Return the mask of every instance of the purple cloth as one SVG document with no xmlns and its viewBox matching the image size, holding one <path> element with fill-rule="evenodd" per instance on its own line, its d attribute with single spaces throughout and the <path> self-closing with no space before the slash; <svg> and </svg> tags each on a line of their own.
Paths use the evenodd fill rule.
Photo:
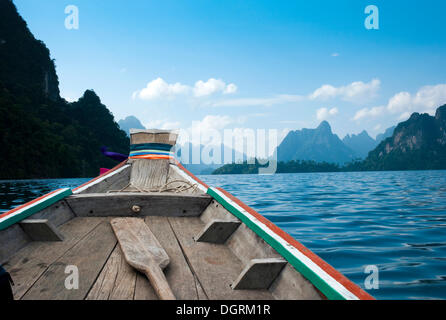
<svg viewBox="0 0 446 320">
<path fill-rule="evenodd" d="M 127 159 L 128 157 L 129 156 L 118 153 L 109 151 L 107 151 L 107 147 L 102 146 L 101 149 L 102 154 L 108 157 L 117 161 L 121 162 Z"/>
</svg>

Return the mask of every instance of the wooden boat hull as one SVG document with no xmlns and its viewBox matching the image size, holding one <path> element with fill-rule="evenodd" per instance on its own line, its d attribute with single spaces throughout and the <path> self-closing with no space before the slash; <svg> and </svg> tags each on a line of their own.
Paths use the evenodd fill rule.
<svg viewBox="0 0 446 320">
<path fill-rule="evenodd" d="M 16 299 L 153 299 L 157 298 L 146 279 L 126 264 L 109 224 L 111 217 L 122 216 L 131 216 L 143 218 L 173 260 L 166 271 L 166 277 L 178 299 L 373 299 L 368 294 L 263 216 L 223 189 L 210 187 L 189 172 L 178 162 L 168 164 L 168 182 L 194 185 L 193 189 L 178 193 L 121 191 L 129 184 L 132 162 L 125 161 L 106 173 L 72 190 L 58 191 L 42 197 L 0 216 L 0 241 L 3 245 L 0 250 L 0 262 L 9 270 L 16 282 L 14 293 Z M 34 241 L 20 224 L 21 218 L 46 219 L 65 237 L 62 242 Z M 77 266 L 79 273 L 79 288 L 71 291 L 65 287 L 68 266 Z M 133 211 L 135 204 L 141 209 L 137 212 Z"/>
<path fill-rule="evenodd" d="M 158 299 L 146 277 L 130 266 L 136 266 L 150 278 L 160 296 L 187 300 L 212 299 L 238 300 L 299 299 L 373 299 L 368 294 L 263 216 L 223 189 L 210 187 L 192 174 L 173 158 L 172 149 L 178 137 L 177 132 L 162 130 L 130 130 L 130 157 L 112 169 L 76 188 L 57 190 L 10 211 L 0 216 L 0 262 L 11 274 L 16 284 L 13 289 L 15 299 Z M 150 251 L 167 253 L 169 263 L 163 273 L 150 258 Z M 125 260 L 117 240 L 119 234 L 128 236 L 118 240 L 124 245 Z M 117 229 L 116 221 L 133 221 L 121 224 L 127 231 Z M 116 220 L 115 217 L 133 217 L 132 219 Z M 114 234 L 110 225 L 113 218 L 114 224 Z M 144 230 L 145 237 L 138 230 Z"/>
</svg>

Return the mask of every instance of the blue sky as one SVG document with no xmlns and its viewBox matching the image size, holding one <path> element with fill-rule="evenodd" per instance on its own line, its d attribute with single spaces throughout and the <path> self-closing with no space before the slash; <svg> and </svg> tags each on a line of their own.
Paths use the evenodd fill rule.
<svg viewBox="0 0 446 320">
<path fill-rule="evenodd" d="M 372 137 L 406 118 L 412 112 L 433 112 L 438 105 L 446 103 L 446 35 L 444 24 L 446 2 L 436 0 L 414 1 L 361 1 L 231 1 L 158 1 L 136 0 L 129 1 L 81 0 L 13 0 L 35 36 L 45 42 L 56 62 L 62 96 L 71 100 L 77 100 L 86 89 L 94 89 L 118 120 L 129 115 L 135 115 L 146 125 L 153 127 L 177 127 L 185 129 L 197 125 L 206 128 L 257 128 L 285 130 L 316 126 L 325 118 L 341 138 L 348 133 L 358 133 L 365 128 Z M 370 4 L 379 8 L 379 30 L 367 30 L 363 24 L 367 16 L 363 11 Z M 76 5 L 79 9 L 79 30 L 65 29 L 66 5 Z"/>
</svg>

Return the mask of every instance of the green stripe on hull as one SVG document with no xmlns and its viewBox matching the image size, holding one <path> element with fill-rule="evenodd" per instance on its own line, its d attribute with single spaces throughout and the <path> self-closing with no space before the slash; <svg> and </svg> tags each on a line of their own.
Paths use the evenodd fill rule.
<svg viewBox="0 0 446 320">
<path fill-rule="evenodd" d="M 36 205 L 31 206 L 28 208 L 26 208 L 21 212 L 17 214 L 12 213 L 11 217 L 0 223 L 0 230 L 5 229 L 14 224 L 42 210 L 72 194 L 72 189 L 66 189 L 66 190 L 54 196 L 48 198 L 44 200 L 40 203 Z"/>
<path fill-rule="evenodd" d="M 347 299 L 338 292 L 327 283 L 316 273 L 296 257 L 285 247 L 278 241 L 270 235 L 258 225 L 251 221 L 248 217 L 233 206 L 211 188 L 206 192 L 216 200 L 235 216 L 239 219 L 259 236 L 270 245 L 281 255 L 299 272 L 306 278 L 329 299 L 334 300 L 344 300 Z"/>
</svg>

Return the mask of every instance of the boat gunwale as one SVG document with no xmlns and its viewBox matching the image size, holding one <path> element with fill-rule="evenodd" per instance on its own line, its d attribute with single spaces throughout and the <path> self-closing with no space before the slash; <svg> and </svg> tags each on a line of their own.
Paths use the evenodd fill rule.
<svg viewBox="0 0 446 320">
<path fill-rule="evenodd" d="M 282 256 L 299 272 L 306 278 L 329 299 L 355 299 L 374 300 L 374 298 L 314 253 L 273 223 L 222 188 L 212 188 L 198 178 L 185 168 L 179 161 L 176 160 L 172 165 L 177 168 L 181 175 L 185 178 L 187 177 L 198 183 L 199 189 L 205 193 L 203 194 L 188 195 L 194 197 L 203 197 L 210 196 L 225 207 L 229 212 L 238 218 L 261 238 L 277 251 Z M 71 190 L 58 189 L 28 202 L 7 212 L 2 214 L 1 217 L 6 218 L 3 222 L 11 220 L 6 228 L 18 222 L 11 214 L 19 210 L 29 211 L 24 215 L 29 216 L 68 196 L 76 197 L 90 186 L 101 182 L 113 175 L 118 173 L 129 166 L 127 159 L 110 170 Z M 321 275 L 316 273 L 303 261 L 299 260 L 292 251 L 293 249 L 297 250 L 336 281 L 340 286 L 349 292 L 353 296 L 342 294 L 319 276 Z M 44 199 L 49 196 L 50 202 L 45 201 L 39 206 L 34 206 L 40 199 Z M 279 237 L 286 245 L 279 244 L 280 241 L 274 240 L 274 236 Z M 59 197 L 60 190 L 69 191 L 69 194 L 62 193 Z M 127 193 L 131 195 L 139 193 Z M 88 196 L 88 194 L 84 194 L 81 196 Z M 36 207 L 40 209 L 35 211 Z M 91 197 L 95 197 L 93 193 Z"/>
<path fill-rule="evenodd" d="M 321 258 L 276 225 L 225 190 L 221 188 L 209 188 L 208 193 L 218 202 L 238 218 L 248 227 L 266 242 L 274 248 L 283 257 L 299 272 L 303 275 L 324 294 L 327 298 L 332 299 L 375 300 L 374 298 L 326 262 Z M 308 264 L 291 251 L 295 249 L 302 255 L 313 263 L 316 267 L 311 268 Z M 339 285 L 339 289 L 333 288 L 332 279 Z M 339 291 L 345 291 L 349 292 L 343 294 Z M 235 207 L 231 202 L 240 207 L 240 208 Z M 275 236 L 281 239 L 275 239 Z"/>
</svg>

